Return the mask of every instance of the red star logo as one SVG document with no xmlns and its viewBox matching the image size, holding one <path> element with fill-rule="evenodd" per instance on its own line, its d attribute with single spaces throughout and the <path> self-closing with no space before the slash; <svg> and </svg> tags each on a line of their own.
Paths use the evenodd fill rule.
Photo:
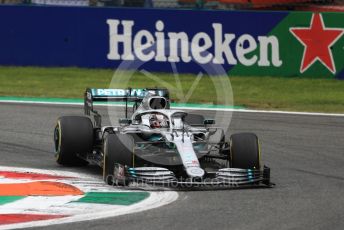
<svg viewBox="0 0 344 230">
<path fill-rule="evenodd" d="M 324 66 L 334 74 L 336 73 L 336 69 L 331 48 L 336 42 L 344 33 L 344 29 L 340 28 L 326 28 L 324 24 L 323 19 L 321 14 L 316 13 L 312 15 L 311 24 L 309 28 L 301 28 L 303 27 L 295 28 L 290 28 L 290 31 L 298 40 L 304 47 L 302 62 L 300 69 L 301 73 L 305 72 L 308 68 L 312 66 L 317 60 L 321 62 Z"/>
</svg>

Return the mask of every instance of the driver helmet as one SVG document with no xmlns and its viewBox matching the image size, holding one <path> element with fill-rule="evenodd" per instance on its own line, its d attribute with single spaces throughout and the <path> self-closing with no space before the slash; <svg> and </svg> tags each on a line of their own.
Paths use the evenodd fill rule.
<svg viewBox="0 0 344 230">
<path fill-rule="evenodd" d="M 161 124 L 156 114 L 152 114 L 154 115 L 151 115 L 149 119 L 151 128 L 161 128 Z"/>
</svg>

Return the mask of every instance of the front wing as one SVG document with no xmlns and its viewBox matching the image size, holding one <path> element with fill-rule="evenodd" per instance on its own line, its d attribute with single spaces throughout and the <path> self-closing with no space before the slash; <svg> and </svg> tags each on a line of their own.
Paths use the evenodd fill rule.
<svg viewBox="0 0 344 230">
<path fill-rule="evenodd" d="M 130 168 L 117 164 L 116 163 L 114 173 L 114 183 L 125 180 L 130 183 L 145 184 L 157 186 L 181 188 L 196 187 L 225 187 L 235 188 L 248 187 L 272 187 L 275 185 L 270 182 L 270 167 L 264 166 L 262 170 L 251 169 L 223 168 L 213 172 L 207 172 L 204 178 L 191 179 L 189 178 L 177 178 L 173 172 L 165 168 L 155 167 L 142 167 Z"/>
</svg>

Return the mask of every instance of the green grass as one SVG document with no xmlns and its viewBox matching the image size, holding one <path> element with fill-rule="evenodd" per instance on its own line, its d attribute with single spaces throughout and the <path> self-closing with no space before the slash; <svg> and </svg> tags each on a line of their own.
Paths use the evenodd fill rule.
<svg viewBox="0 0 344 230">
<path fill-rule="evenodd" d="M 243 77 L 231 76 L 230 79 L 233 91 L 234 101 L 234 105 L 257 109 L 285 110 L 292 111 L 342 112 L 344 112 L 344 81 L 329 79 L 313 79 L 266 77 Z M 67 98 L 81 98 L 86 87 L 101 88 L 108 88 L 114 73 L 114 70 L 104 69 L 57 68 L 17 67 L 0 67 L 0 96 L 54 97 Z M 225 102 L 222 100 L 218 100 L 215 95 L 216 90 L 213 85 L 213 81 L 220 83 L 229 77 L 226 76 L 214 78 L 204 75 L 201 79 L 195 91 L 187 102 L 192 103 L 203 103 L 220 104 Z M 148 87 L 161 86 L 141 73 L 135 73 L 130 79 L 130 87 Z M 196 78 L 193 74 L 184 74 L 180 76 L 184 96 L 188 91 Z M 154 73 L 162 80 L 172 85 L 176 85 L 174 77 L 170 74 Z M 181 98 L 177 91 L 172 90 L 172 98 Z M 128 87 L 124 83 L 120 82 L 115 87 Z"/>
</svg>

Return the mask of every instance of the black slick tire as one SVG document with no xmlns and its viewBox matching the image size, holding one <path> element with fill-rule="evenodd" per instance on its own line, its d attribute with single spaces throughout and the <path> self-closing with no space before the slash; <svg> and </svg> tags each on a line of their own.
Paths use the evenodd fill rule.
<svg viewBox="0 0 344 230">
<path fill-rule="evenodd" d="M 128 181 L 125 179 L 120 181 L 116 179 L 114 174 L 115 168 L 115 164 L 123 166 L 132 167 L 133 163 L 133 154 L 134 140 L 132 136 L 125 134 L 117 134 L 111 133 L 106 135 L 103 146 L 104 157 L 103 170 L 103 178 L 106 183 L 110 185 L 127 185 Z"/>
<path fill-rule="evenodd" d="M 91 121 L 88 117 L 76 116 L 64 116 L 59 118 L 55 127 L 54 133 L 55 153 L 55 158 L 58 164 L 69 166 L 77 166 L 86 165 L 88 162 L 78 156 L 85 156 L 93 151 L 93 126 Z"/>
<path fill-rule="evenodd" d="M 251 169 L 260 169 L 260 148 L 258 139 L 256 135 L 252 133 L 240 133 L 231 135 L 230 142 L 230 165 L 232 168 Z"/>
</svg>

